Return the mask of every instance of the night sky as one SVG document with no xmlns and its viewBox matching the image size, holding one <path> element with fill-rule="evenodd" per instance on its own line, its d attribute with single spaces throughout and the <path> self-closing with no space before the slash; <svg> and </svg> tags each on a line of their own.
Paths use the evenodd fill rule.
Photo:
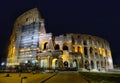
<svg viewBox="0 0 120 83">
<path fill-rule="evenodd" d="M 111 49 L 113 57 L 114 63 L 119 63 L 120 56 L 119 54 L 120 50 L 119 45 L 120 47 L 120 36 L 119 38 L 120 32 L 120 4 L 119 6 L 120 1 L 118 0 L 119 1 L 112 0 L 114 1 L 106 0 L 99 0 L 95 1 L 89 0 L 65 0 L 2 0 L 0 3 L 0 53 L 1 61 L 6 57 L 9 43 L 10 41 L 10 36 L 12 33 L 13 25 L 16 18 L 23 13 L 30 9 L 37 7 L 45 20 L 46 31 L 48 32 L 52 32 L 54 36 L 55 35 L 58 35 L 68 33 L 82 33 L 89 34 L 101 37 L 107 40 L 110 44 Z"/>
</svg>

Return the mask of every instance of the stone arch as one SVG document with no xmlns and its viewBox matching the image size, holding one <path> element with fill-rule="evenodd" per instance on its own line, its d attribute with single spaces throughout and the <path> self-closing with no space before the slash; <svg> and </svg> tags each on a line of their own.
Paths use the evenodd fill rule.
<svg viewBox="0 0 120 83">
<path fill-rule="evenodd" d="M 43 50 L 46 50 L 48 47 L 48 42 L 45 42 L 44 45 Z"/>
<path fill-rule="evenodd" d="M 88 57 L 88 51 L 87 47 L 84 47 L 84 54 L 87 59 Z"/>
<path fill-rule="evenodd" d="M 100 53 L 99 57 L 102 59 L 103 59 L 103 57 Z"/>
<path fill-rule="evenodd" d="M 68 50 L 68 46 L 63 46 L 63 50 Z"/>
<path fill-rule="evenodd" d="M 87 60 L 85 60 L 85 66 L 84 64 L 85 68 L 85 69 L 89 69 L 89 61 Z"/>
<path fill-rule="evenodd" d="M 52 61 L 52 69 L 54 69 L 58 68 L 58 59 L 56 58 L 55 57 Z"/>
<path fill-rule="evenodd" d="M 94 63 L 95 62 L 91 61 L 91 69 L 94 69 Z"/>
<path fill-rule="evenodd" d="M 90 54 L 94 53 L 93 52 L 93 48 L 91 46 L 89 50 Z"/>
<path fill-rule="evenodd" d="M 63 50 L 69 50 L 68 44 L 66 43 L 64 43 L 63 46 Z"/>
<path fill-rule="evenodd" d="M 56 44 L 55 46 L 55 50 L 60 50 L 60 48 L 59 44 Z"/>
<path fill-rule="evenodd" d="M 47 64 L 48 66 L 47 61 L 48 63 L 47 59 L 42 59 L 41 62 L 41 68 L 43 68 L 43 69 L 47 68 Z"/>
<path fill-rule="evenodd" d="M 83 56 L 81 55 L 78 56 L 79 62 L 79 67 L 82 68 L 83 66 L 83 62 L 84 64 L 83 60 Z"/>
<path fill-rule="evenodd" d="M 78 68 L 78 63 L 76 59 L 74 60 L 73 61 L 73 68 Z"/>
<path fill-rule="evenodd" d="M 99 57 L 98 51 L 98 48 L 96 46 L 94 49 L 95 54 L 95 58 L 99 59 L 100 55 Z"/>
<path fill-rule="evenodd" d="M 83 42 L 83 45 L 87 45 L 87 41 L 85 39 Z"/>
<path fill-rule="evenodd" d="M 90 57 L 93 58 L 94 58 L 93 49 L 91 46 L 89 49 Z"/>
<path fill-rule="evenodd" d="M 99 61 L 96 61 L 97 70 L 98 68 L 99 70 L 99 63 L 100 65 Z"/>
<path fill-rule="evenodd" d="M 64 61 L 64 67 L 67 68 L 68 68 L 68 61 Z"/>
<path fill-rule="evenodd" d="M 67 60 L 63 61 L 63 63 L 65 68 L 69 68 L 70 66 L 70 62 Z"/>
</svg>

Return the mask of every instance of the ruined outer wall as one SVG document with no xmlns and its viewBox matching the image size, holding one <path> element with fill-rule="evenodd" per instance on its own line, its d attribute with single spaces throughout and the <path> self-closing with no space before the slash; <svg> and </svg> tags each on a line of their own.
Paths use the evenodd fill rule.
<svg viewBox="0 0 120 83">
<path fill-rule="evenodd" d="M 68 48 L 68 51 L 71 52 L 78 52 L 82 55 L 84 63 L 87 61 L 88 61 L 90 65 L 92 61 L 94 63 L 94 67 L 99 67 L 103 68 L 101 67 L 108 69 L 113 69 L 113 64 L 111 52 L 109 42 L 102 38 L 95 36 L 84 34 L 65 34 L 67 35 L 62 35 L 55 37 L 55 41 L 56 45 L 59 45 L 60 47 L 60 51 L 61 49 L 62 51 L 65 44 Z"/>
<path fill-rule="evenodd" d="M 20 29 L 19 29 L 21 26 L 30 24 L 34 22 L 39 22 L 44 20 L 42 19 L 38 9 L 36 8 L 33 9 L 29 10 L 28 11 L 24 13 L 15 20 L 17 21 L 15 21 L 13 30 L 10 40 L 11 41 L 8 49 L 8 55 L 7 62 L 11 63 L 16 62 L 17 58 L 16 60 L 17 57 L 16 57 L 18 50 L 18 45 L 17 45 L 19 40 L 16 39 L 20 37 L 18 37 L 20 34 Z"/>
</svg>

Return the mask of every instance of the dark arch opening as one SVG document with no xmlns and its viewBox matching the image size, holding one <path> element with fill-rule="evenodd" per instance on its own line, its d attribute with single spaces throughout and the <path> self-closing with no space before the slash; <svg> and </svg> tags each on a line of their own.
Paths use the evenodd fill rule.
<svg viewBox="0 0 120 83">
<path fill-rule="evenodd" d="M 89 52 L 90 50 L 90 54 L 94 53 L 93 52 L 93 48 L 91 46 Z"/>
<path fill-rule="evenodd" d="M 47 45 L 48 43 L 47 41 L 44 45 L 44 50 L 47 49 Z"/>
<path fill-rule="evenodd" d="M 99 61 L 96 62 L 97 66 L 97 70 L 99 67 Z"/>
<path fill-rule="evenodd" d="M 86 51 L 88 51 L 86 46 L 85 48 L 84 46 L 84 53 L 86 58 L 88 58 L 88 52 Z"/>
<path fill-rule="evenodd" d="M 78 69 L 78 65 L 77 60 L 73 60 L 73 69 L 74 67 L 76 71 Z"/>
<path fill-rule="evenodd" d="M 85 69 L 89 69 L 89 61 L 87 60 L 85 60 Z"/>
<path fill-rule="evenodd" d="M 91 61 L 91 68 L 94 69 L 94 63 L 95 62 Z"/>
<path fill-rule="evenodd" d="M 64 63 L 64 67 L 67 68 L 68 68 L 68 62 L 66 60 Z"/>
<path fill-rule="evenodd" d="M 68 46 L 63 46 L 63 50 L 68 50 Z"/>
<path fill-rule="evenodd" d="M 87 41 L 85 39 L 83 42 L 84 45 L 87 45 Z"/>
<path fill-rule="evenodd" d="M 60 48 L 58 44 L 55 45 L 55 50 L 59 50 Z"/>
</svg>

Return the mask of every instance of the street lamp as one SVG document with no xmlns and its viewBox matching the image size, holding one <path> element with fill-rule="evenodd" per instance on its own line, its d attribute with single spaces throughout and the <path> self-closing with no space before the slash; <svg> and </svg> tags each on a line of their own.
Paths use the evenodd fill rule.
<svg viewBox="0 0 120 83">
<path fill-rule="evenodd" d="M 5 62 L 3 62 L 2 61 L 1 66 L 5 66 Z"/>
</svg>

